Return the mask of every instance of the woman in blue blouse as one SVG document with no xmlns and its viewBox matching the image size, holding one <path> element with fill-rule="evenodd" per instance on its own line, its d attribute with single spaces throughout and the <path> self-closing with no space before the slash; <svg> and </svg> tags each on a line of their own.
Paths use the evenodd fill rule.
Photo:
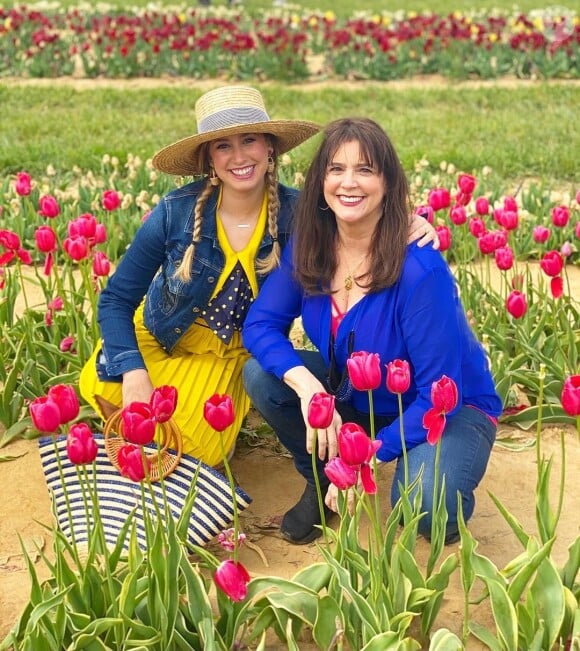
<svg viewBox="0 0 580 651">
<path fill-rule="evenodd" d="M 448 515 L 447 542 L 457 538 L 457 490 L 462 496 L 463 512 L 467 520 L 474 511 L 474 492 L 485 471 L 495 437 L 496 427 L 502 404 L 496 392 L 485 353 L 469 327 L 449 267 L 438 251 L 407 243 L 408 221 L 411 210 L 407 180 L 393 145 L 381 127 L 370 119 L 341 119 L 330 124 L 310 168 L 296 208 L 290 243 L 284 252 L 281 266 L 270 275 L 249 311 L 243 329 L 243 342 L 253 357 L 244 366 L 244 385 L 253 403 L 292 454 L 297 470 L 306 478 L 306 488 L 298 503 L 284 515 L 280 533 L 292 543 L 307 543 L 320 535 L 320 518 L 311 462 L 312 432 L 305 421 L 308 405 L 314 393 L 331 390 L 327 378 L 345 376 L 346 361 L 352 351 L 378 352 L 383 364 L 398 358 L 410 362 L 412 387 L 402 396 L 405 437 L 411 480 L 423 466 L 423 510 L 428 513 L 420 522 L 420 532 L 429 535 L 431 519 L 432 475 L 434 448 L 426 443 L 426 431 L 422 425 L 423 414 L 431 407 L 430 385 L 444 374 L 456 382 L 459 394 L 458 407 L 448 415 L 441 450 L 441 474 L 445 474 Z M 398 460 L 391 490 L 392 503 L 398 499 L 398 483 L 403 482 L 397 396 L 388 391 L 384 382 L 373 394 L 377 439 L 383 442 L 376 456 L 383 462 Z M 324 490 L 330 484 L 322 471 L 325 461 L 337 454 L 337 432 L 342 422 L 357 422 L 369 432 L 368 393 L 348 390 L 337 395 L 335 419 L 330 428 L 318 432 L 319 477 Z M 306 333 L 318 351 L 296 350 L 286 336 L 292 323 L 300 315 Z M 330 486 L 325 504 L 336 510 L 336 490 Z"/>
</svg>

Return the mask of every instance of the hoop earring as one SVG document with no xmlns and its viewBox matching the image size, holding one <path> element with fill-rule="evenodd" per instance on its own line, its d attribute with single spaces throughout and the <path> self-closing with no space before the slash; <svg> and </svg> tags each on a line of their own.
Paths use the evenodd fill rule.
<svg viewBox="0 0 580 651">
<path fill-rule="evenodd" d="M 320 211 L 328 211 L 330 210 L 330 206 L 328 205 L 326 201 L 325 200 L 325 205 L 324 207 L 319 205 L 318 207 Z"/>
<path fill-rule="evenodd" d="M 276 165 L 275 161 L 271 155 L 268 156 L 267 171 L 269 174 L 273 174 L 275 170 Z"/>
<path fill-rule="evenodd" d="M 214 187 L 218 186 L 220 184 L 220 180 L 215 171 L 214 167 L 210 165 L 210 169 L 209 176 L 208 176 L 210 184 Z"/>
</svg>

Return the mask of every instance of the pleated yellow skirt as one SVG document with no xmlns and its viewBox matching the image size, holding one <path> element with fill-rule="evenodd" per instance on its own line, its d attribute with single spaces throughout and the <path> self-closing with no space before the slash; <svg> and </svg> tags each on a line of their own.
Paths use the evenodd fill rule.
<svg viewBox="0 0 580 651">
<path fill-rule="evenodd" d="M 222 433 L 224 450 L 231 451 L 250 406 L 250 400 L 244 390 L 241 375 L 243 366 L 249 355 L 243 346 L 240 333 L 236 331 L 229 345 L 224 345 L 208 327 L 196 322 L 188 330 L 170 355 L 165 352 L 143 324 L 143 314 L 141 306 L 134 317 L 138 344 L 154 386 L 170 385 L 176 387 L 178 394 L 178 401 L 174 419 L 183 436 L 184 451 L 213 466 L 218 465 L 223 459 L 220 434 L 208 425 L 203 416 L 204 402 L 214 394 L 228 394 L 232 399 L 235 412 L 235 422 Z M 96 396 L 117 406 L 122 407 L 122 383 L 100 381 L 96 372 L 96 361 L 100 346 L 98 346 L 80 374 L 79 390 L 84 399 L 103 417 Z"/>
</svg>

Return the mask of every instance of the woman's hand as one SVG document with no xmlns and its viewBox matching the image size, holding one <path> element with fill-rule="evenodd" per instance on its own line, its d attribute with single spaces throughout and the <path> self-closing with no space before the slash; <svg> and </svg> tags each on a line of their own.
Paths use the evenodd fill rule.
<svg viewBox="0 0 580 651">
<path fill-rule="evenodd" d="M 435 229 L 425 218 L 415 214 L 410 218 L 409 229 L 408 244 L 417 241 L 417 246 L 422 247 L 432 242 L 433 249 L 438 249 L 440 245 L 439 238 Z"/>
<path fill-rule="evenodd" d="M 317 393 L 326 393 L 326 390 L 319 380 L 304 366 L 293 368 L 286 372 L 283 379 L 286 384 L 296 392 L 300 400 L 301 411 L 306 427 L 306 450 L 311 454 L 315 436 L 315 431 L 308 423 L 308 411 L 311 399 Z M 338 447 L 337 440 L 338 432 L 342 424 L 342 420 L 339 413 L 335 409 L 332 424 L 326 429 L 317 429 L 316 434 L 318 458 L 322 459 L 335 457 L 338 453 Z"/>
<path fill-rule="evenodd" d="M 149 403 L 154 388 L 148 373 L 145 369 L 136 369 L 123 374 L 122 390 L 123 400 L 123 407 L 127 406 L 132 402 L 142 402 Z"/>
<path fill-rule="evenodd" d="M 339 489 L 334 484 L 330 484 L 325 497 L 325 503 L 328 508 L 337 513 L 339 513 L 338 497 Z M 360 493 L 362 486 L 360 479 L 357 488 L 351 488 L 346 491 L 346 495 L 348 511 L 351 515 L 354 513 L 355 501 L 355 491 Z"/>
</svg>

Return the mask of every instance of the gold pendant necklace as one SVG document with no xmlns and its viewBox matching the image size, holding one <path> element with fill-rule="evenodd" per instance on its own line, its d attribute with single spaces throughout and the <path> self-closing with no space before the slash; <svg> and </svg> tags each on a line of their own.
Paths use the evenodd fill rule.
<svg viewBox="0 0 580 651">
<path fill-rule="evenodd" d="M 368 254 L 364 254 L 352 272 L 345 258 L 345 264 L 347 268 L 348 274 L 344 279 L 344 288 L 348 293 L 352 288 L 354 283 L 354 279 L 353 277 L 364 261 L 367 257 Z"/>
</svg>

